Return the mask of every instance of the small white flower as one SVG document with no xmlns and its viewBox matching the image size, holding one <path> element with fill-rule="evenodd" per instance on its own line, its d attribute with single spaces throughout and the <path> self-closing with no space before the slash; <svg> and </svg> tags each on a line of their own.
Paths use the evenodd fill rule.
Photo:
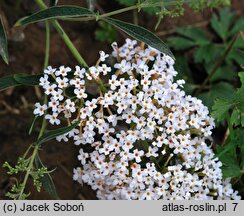
<svg viewBox="0 0 244 216">
<path fill-rule="evenodd" d="M 109 67 L 105 64 L 102 64 L 102 66 L 99 66 L 98 69 L 99 72 L 103 73 L 103 75 L 107 75 L 108 72 L 111 72 L 111 67 Z"/>
<path fill-rule="evenodd" d="M 44 73 L 47 74 L 55 74 L 53 73 L 57 70 L 55 69 L 50 66 L 48 66 L 47 69 L 44 70 Z"/>
<path fill-rule="evenodd" d="M 63 79 L 59 77 L 57 77 L 56 80 L 57 84 L 58 82 L 58 87 L 62 89 L 63 88 L 67 87 L 68 85 L 68 81 L 69 81 L 65 76 Z"/>
<path fill-rule="evenodd" d="M 60 66 L 59 68 L 60 69 L 56 71 L 55 75 L 58 76 L 62 75 L 63 77 L 67 76 L 67 73 L 71 71 L 71 68 L 69 67 Z"/>
<path fill-rule="evenodd" d="M 46 104 L 42 105 L 39 103 L 35 103 L 35 107 L 37 108 L 35 108 L 33 113 L 36 115 L 42 116 L 44 113 L 46 109 L 47 111 L 47 107 Z"/>
<path fill-rule="evenodd" d="M 43 75 L 45 76 L 40 78 L 40 81 L 39 85 L 42 86 L 46 86 L 50 84 L 50 82 L 48 80 L 48 75 L 46 74 Z"/>
<path fill-rule="evenodd" d="M 70 111 L 72 113 L 74 113 L 76 111 L 75 104 L 74 102 L 73 102 L 69 99 L 66 100 L 66 106 L 65 104 L 66 109 Z"/>
<path fill-rule="evenodd" d="M 148 151 L 146 155 L 146 157 L 157 157 L 158 156 L 158 152 L 157 154 L 158 151 L 158 148 L 156 147 L 153 148 L 149 146 Z"/>
<path fill-rule="evenodd" d="M 74 73 L 74 75 L 79 77 L 79 78 L 83 79 L 86 71 L 85 68 L 82 68 L 81 70 L 80 66 L 77 66 L 75 67 L 76 69 Z"/>
<path fill-rule="evenodd" d="M 101 62 L 105 61 L 106 58 L 110 56 L 107 54 L 106 55 L 104 51 L 101 51 L 99 52 L 100 56 L 100 61 L 103 61 Z"/>
<path fill-rule="evenodd" d="M 57 113 L 53 113 L 52 115 L 47 114 L 45 117 L 45 119 L 49 120 L 50 123 L 54 125 L 54 124 L 59 125 L 60 124 L 60 120 L 56 117 L 58 117 L 58 114 Z"/>
</svg>

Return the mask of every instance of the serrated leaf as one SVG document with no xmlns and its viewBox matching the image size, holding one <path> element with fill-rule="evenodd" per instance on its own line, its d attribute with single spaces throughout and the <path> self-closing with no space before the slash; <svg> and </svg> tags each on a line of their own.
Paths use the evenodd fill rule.
<svg viewBox="0 0 244 216">
<path fill-rule="evenodd" d="M 170 46 L 175 50 L 183 50 L 188 49 L 196 45 L 195 44 L 193 41 L 186 38 L 180 37 L 170 37 L 167 41 L 169 45 Z"/>
<path fill-rule="evenodd" d="M 168 55 L 174 59 L 174 57 L 172 53 L 164 42 L 158 37 L 154 34 L 148 30 L 140 26 L 132 24 L 118 20 L 110 18 L 109 18 L 104 19 L 104 20 L 116 27 L 125 32 L 129 35 L 137 40 L 141 41 L 155 49 L 159 50 L 159 51 Z"/>
<path fill-rule="evenodd" d="M 223 164 L 223 166 L 221 167 L 223 174 L 224 178 L 231 177 L 236 177 L 240 175 L 240 170 L 237 159 L 236 148 L 238 144 L 238 141 L 236 137 L 234 140 L 232 140 L 227 144 L 223 146 L 218 148 L 217 152 L 218 152 L 215 156 L 219 158 L 219 159 Z"/>
<path fill-rule="evenodd" d="M 233 66 L 231 65 L 227 65 L 225 66 L 220 67 L 216 70 L 215 74 L 211 77 L 211 82 L 222 80 L 225 80 L 230 81 L 234 80 L 235 77 L 236 79 L 237 73 L 235 72 L 233 72 Z M 209 69 L 208 72 L 210 71 Z"/>
<path fill-rule="evenodd" d="M 45 191 L 49 194 L 52 199 L 57 199 L 55 200 L 59 199 L 59 197 L 56 190 L 55 184 L 53 182 L 51 175 L 49 173 L 45 173 L 43 177 L 42 176 L 40 180 L 43 186 Z M 35 163 L 37 168 L 40 168 L 45 167 L 41 161 L 38 154 L 37 155 L 35 158 Z"/>
<path fill-rule="evenodd" d="M 8 88 L 21 85 L 20 83 L 19 83 L 15 80 L 13 75 L 8 75 L 10 76 L 7 76 L 0 78 L 0 91 L 4 90 Z"/>
<path fill-rule="evenodd" d="M 45 20 L 63 18 L 80 17 L 87 16 L 91 16 L 95 14 L 86 8 L 74 6 L 63 5 L 61 6 L 54 6 L 47 9 L 42 10 L 27 17 L 23 18 L 20 20 L 14 25 L 19 26 L 20 26 Z"/>
<path fill-rule="evenodd" d="M 1 16 L 0 17 L 0 54 L 7 65 L 8 63 L 8 53 L 7 42 L 7 38 L 4 27 L 3 22 Z"/>
<path fill-rule="evenodd" d="M 203 102 L 207 107 L 208 105 L 209 110 L 212 110 L 212 106 L 214 105 L 214 101 L 218 98 L 225 99 L 231 103 L 232 101 L 231 97 L 232 98 L 234 94 L 234 89 L 232 85 L 226 82 L 220 82 L 218 83 L 213 85 L 211 89 L 207 92 L 205 92 L 199 95 L 198 97 L 203 100 Z"/>
<path fill-rule="evenodd" d="M 242 17 L 236 21 L 235 20 L 235 25 L 234 23 L 233 27 L 230 32 L 230 35 L 234 35 L 233 36 L 237 34 L 239 32 L 244 30 L 244 18 Z"/>
<path fill-rule="evenodd" d="M 232 105 L 231 101 L 224 99 L 217 99 L 214 104 L 212 108 L 213 110 L 212 114 L 211 114 L 213 118 L 219 122 L 224 120 L 226 116 L 227 114 L 228 116 L 228 112 Z"/>
<path fill-rule="evenodd" d="M 58 136 L 62 135 L 69 132 L 71 130 L 78 126 L 79 122 L 80 121 L 78 121 L 74 123 L 69 126 L 68 126 L 61 128 L 53 130 L 51 130 L 47 132 L 36 141 L 37 144 L 41 144 L 48 141 L 53 139 L 57 137 Z"/>
<path fill-rule="evenodd" d="M 216 58 L 219 58 L 220 54 L 223 53 L 224 49 L 221 47 L 219 47 L 214 44 L 205 44 L 207 45 L 203 45 L 197 48 L 196 49 L 194 56 L 195 61 L 198 63 L 206 63 L 208 66 L 210 62 L 215 62 Z"/>
<path fill-rule="evenodd" d="M 235 126 L 237 126 L 241 124 L 241 114 L 239 110 L 238 109 L 234 109 L 231 116 L 230 121 L 231 124 Z"/>
<path fill-rule="evenodd" d="M 37 75 L 21 74 L 15 74 L 14 77 L 15 80 L 19 83 L 23 85 L 33 86 L 35 85 L 39 85 L 39 82 L 41 81 L 39 81 L 42 75 Z"/>
<path fill-rule="evenodd" d="M 181 28 L 177 28 L 176 31 L 177 33 L 194 41 L 196 45 L 206 45 L 210 43 L 210 42 L 207 36 L 206 37 L 206 33 L 203 29 L 194 27 L 179 27 Z"/>
<path fill-rule="evenodd" d="M 227 63 L 231 64 L 230 61 L 233 61 L 237 63 L 238 65 L 243 66 L 244 64 L 244 52 L 241 50 L 235 49 L 237 50 L 234 50 L 230 51 L 230 52 L 226 58 Z"/>
<path fill-rule="evenodd" d="M 234 139 L 233 141 L 232 139 L 232 141 L 222 147 L 219 147 L 216 155 L 214 156 L 219 158 L 222 159 L 222 162 L 226 162 L 227 161 L 228 163 L 228 158 L 224 157 L 224 155 L 228 153 L 231 159 L 232 158 L 236 158 L 236 154 L 234 150 L 236 148 L 237 144 Z"/>
<path fill-rule="evenodd" d="M 241 175 L 241 171 L 239 166 L 236 164 L 231 164 L 228 166 L 223 166 L 222 169 L 223 177 L 226 178 L 230 178 L 237 177 Z"/>
<path fill-rule="evenodd" d="M 233 21 L 234 15 L 233 11 L 232 13 L 228 8 L 224 8 L 226 9 L 221 10 L 218 17 L 215 13 L 213 16 L 211 20 L 211 26 L 220 37 L 225 42 L 230 35 L 230 27 Z"/>
<path fill-rule="evenodd" d="M 240 78 L 240 80 L 243 86 L 244 86 L 244 72 L 239 72 L 238 75 Z"/>
<path fill-rule="evenodd" d="M 244 48 L 244 38 L 242 38 L 241 34 L 236 40 L 233 46 L 232 50 L 239 49 L 240 49 L 240 50 Z M 236 35 L 235 33 L 234 35 Z M 244 27 L 243 28 L 244 30 Z"/>
</svg>

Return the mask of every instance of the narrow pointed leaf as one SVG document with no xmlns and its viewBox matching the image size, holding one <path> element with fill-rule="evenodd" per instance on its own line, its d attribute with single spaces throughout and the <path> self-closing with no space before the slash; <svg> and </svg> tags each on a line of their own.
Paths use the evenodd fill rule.
<svg viewBox="0 0 244 216">
<path fill-rule="evenodd" d="M 39 116 L 34 116 L 34 117 L 31 124 L 28 134 L 30 135 L 32 133 L 34 125 L 35 125 L 35 123 Z"/>
<path fill-rule="evenodd" d="M 14 74 L 14 79 L 19 83 L 23 85 L 27 85 L 32 86 L 37 85 L 39 84 L 39 80 L 41 77 L 41 75 L 36 75 L 20 74 L 16 74 L 15 76 Z"/>
<path fill-rule="evenodd" d="M 23 85 L 28 85 L 32 86 L 37 85 L 39 84 L 39 80 L 41 76 L 42 75 L 36 75 L 20 74 L 17 74 L 13 75 L 7 76 L 0 78 L 0 91 L 4 90 L 8 88 Z"/>
<path fill-rule="evenodd" d="M 62 5 L 64 6 L 55 6 L 39 11 L 36 13 L 27 17 L 25 17 L 19 20 L 15 25 L 16 26 L 20 26 L 45 20 L 61 18 L 89 16 L 95 15 L 94 14 L 94 13 L 87 9 L 82 7 L 72 6 L 66 6 Z"/>
<path fill-rule="evenodd" d="M 57 199 L 55 200 L 59 199 L 59 197 L 57 193 L 55 185 L 50 174 L 49 173 L 45 173 L 43 177 L 42 176 L 40 180 L 43 186 L 45 191 L 49 194 L 52 199 Z M 37 155 L 35 159 L 35 163 L 37 168 L 40 168 L 45 167 L 41 161 L 39 157 L 39 155 Z"/>
<path fill-rule="evenodd" d="M 6 34 L 4 28 L 3 22 L 1 16 L 0 17 L 0 54 L 7 65 L 8 63 L 8 55 L 7 40 Z"/>
<path fill-rule="evenodd" d="M 62 135 L 66 133 L 67 133 L 73 129 L 78 126 L 79 122 L 79 121 L 76 122 L 72 124 L 72 125 L 57 129 L 46 132 L 45 134 L 38 139 L 36 143 L 39 144 L 41 144 L 57 137 L 58 136 Z"/>
<path fill-rule="evenodd" d="M 8 88 L 21 85 L 20 83 L 19 83 L 15 80 L 13 75 L 8 75 L 10 76 L 7 76 L 0 78 L 0 91 L 4 90 Z"/>
<path fill-rule="evenodd" d="M 140 26 L 132 24 L 115 19 L 111 18 L 106 18 L 104 20 L 123 31 L 132 37 L 158 50 L 163 53 L 167 54 L 168 55 L 174 59 L 174 57 L 172 53 L 164 42 L 157 36 L 148 30 Z"/>
</svg>

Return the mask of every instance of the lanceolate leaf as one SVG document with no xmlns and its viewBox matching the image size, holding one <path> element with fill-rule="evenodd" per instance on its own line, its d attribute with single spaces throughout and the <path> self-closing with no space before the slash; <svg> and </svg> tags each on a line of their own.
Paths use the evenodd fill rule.
<svg viewBox="0 0 244 216">
<path fill-rule="evenodd" d="M 23 85 L 28 85 L 32 86 L 37 85 L 39 84 L 39 80 L 41 77 L 41 75 L 36 75 L 20 74 L 16 74 L 15 76 L 14 74 L 14 79 L 19 83 Z"/>
<path fill-rule="evenodd" d="M 0 91 L 7 89 L 7 88 L 22 85 L 15 80 L 13 75 L 9 75 L 11 76 L 7 76 L 0 78 Z"/>
<path fill-rule="evenodd" d="M 7 39 L 3 24 L 3 22 L 1 16 L 0 17 L 0 54 L 5 62 L 8 64 L 8 54 L 7 43 Z"/>
<path fill-rule="evenodd" d="M 34 116 L 34 117 L 31 124 L 28 134 L 30 135 L 32 133 L 34 125 L 35 125 L 35 123 L 39 116 Z"/>
<path fill-rule="evenodd" d="M 85 8 L 74 6 L 54 6 L 40 11 L 39 11 L 30 16 L 24 18 L 20 20 L 16 23 L 16 26 L 26 25 L 28 24 L 37 22 L 50 19 L 65 18 L 71 17 L 75 17 L 90 16 L 95 14 L 89 10 Z"/>
<path fill-rule="evenodd" d="M 38 139 L 36 143 L 39 144 L 46 142 L 57 137 L 58 136 L 62 135 L 66 133 L 67 133 L 73 129 L 78 126 L 79 122 L 79 121 L 76 122 L 72 124 L 72 125 L 57 129 L 46 132 L 45 134 Z"/>
<path fill-rule="evenodd" d="M 51 176 L 49 173 L 45 173 L 43 177 L 40 180 L 46 192 L 49 194 L 52 199 L 59 199 L 56 189 Z M 35 159 L 35 163 L 37 167 L 37 168 L 41 168 L 44 167 L 44 166 L 40 159 L 38 153 Z"/>
<path fill-rule="evenodd" d="M 137 40 L 138 40 L 145 43 L 150 46 L 174 58 L 173 54 L 172 53 L 167 46 L 161 39 L 151 32 L 144 28 L 140 26 L 132 24 L 115 19 L 109 18 L 104 19 L 104 20 L 116 27 L 125 32 L 129 35 Z"/>
<path fill-rule="evenodd" d="M 17 74 L 13 75 L 7 76 L 0 78 L 0 91 L 7 89 L 7 88 L 22 85 L 28 85 L 32 86 L 37 85 L 39 84 L 39 80 L 41 76 L 42 75 L 34 75 L 20 74 Z"/>
</svg>

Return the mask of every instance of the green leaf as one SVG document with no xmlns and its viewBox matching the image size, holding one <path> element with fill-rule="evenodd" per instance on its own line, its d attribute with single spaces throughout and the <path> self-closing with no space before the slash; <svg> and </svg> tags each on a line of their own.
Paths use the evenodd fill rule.
<svg viewBox="0 0 244 216">
<path fill-rule="evenodd" d="M 215 73 L 211 78 L 211 82 L 222 80 L 225 80 L 230 81 L 234 80 L 235 77 L 236 79 L 237 73 L 233 71 L 233 66 L 231 65 L 226 65 L 224 66 L 223 66 L 217 69 L 217 71 Z M 210 71 L 211 70 L 208 70 L 208 74 Z"/>
<path fill-rule="evenodd" d="M 231 124 L 235 126 L 237 126 L 241 124 L 241 113 L 238 109 L 234 109 L 231 116 L 230 121 Z"/>
<path fill-rule="evenodd" d="M 36 143 L 39 144 L 41 144 L 57 137 L 58 136 L 62 135 L 69 132 L 71 130 L 78 126 L 79 122 L 80 121 L 78 121 L 74 123 L 69 126 L 68 126 L 61 128 L 53 130 L 47 132 L 42 136 L 38 139 Z"/>
<path fill-rule="evenodd" d="M 241 50 L 235 49 L 237 50 L 234 50 L 230 51 L 230 52 L 226 58 L 226 60 L 227 62 L 231 60 L 232 61 L 236 62 L 238 65 L 243 66 L 244 64 L 244 52 Z"/>
<path fill-rule="evenodd" d="M 8 55 L 7 40 L 6 34 L 4 28 L 3 22 L 1 16 L 0 17 L 0 54 L 7 65 L 8 63 Z"/>
<path fill-rule="evenodd" d="M 0 91 L 4 90 L 8 88 L 21 85 L 20 83 L 19 83 L 15 80 L 13 75 L 8 75 L 10 76 L 7 76 L 0 78 Z"/>
<path fill-rule="evenodd" d="M 235 163 L 233 164 L 234 163 L 229 163 L 228 166 L 223 166 L 222 171 L 224 179 L 225 178 L 230 178 L 237 177 L 241 175 L 241 171 L 239 166 L 237 166 L 239 165 Z"/>
<path fill-rule="evenodd" d="M 211 114 L 213 118 L 219 122 L 224 120 L 226 116 L 227 114 L 228 116 L 228 112 L 232 105 L 231 101 L 224 99 L 217 99 L 214 104 L 212 110 L 213 108 L 213 110 L 212 114 Z"/>
<path fill-rule="evenodd" d="M 239 32 L 244 30 L 244 18 L 241 18 L 236 21 L 235 22 L 232 29 L 231 28 L 230 35 L 234 35 L 233 36 L 237 34 Z"/>
<path fill-rule="evenodd" d="M 244 130 L 242 127 L 241 129 L 237 129 L 237 134 L 236 136 L 238 141 L 238 145 L 241 151 L 240 153 L 241 163 L 241 167 L 243 171 L 244 167 Z"/>
<path fill-rule="evenodd" d="M 214 156 L 220 158 L 222 157 L 228 152 L 232 154 L 232 157 L 235 157 L 235 152 L 233 152 L 233 149 L 235 149 L 237 145 L 238 144 L 234 141 L 236 140 L 232 140 L 232 141 L 222 147 L 219 147 L 217 151 L 217 154 Z M 226 157 L 225 157 L 222 159 L 223 163 L 226 159 Z"/>
<path fill-rule="evenodd" d="M 116 41 L 117 35 L 117 33 L 114 27 L 110 24 L 103 21 L 102 21 L 98 23 L 100 24 L 99 25 L 100 29 L 99 27 L 95 32 L 96 39 L 103 42 L 106 41 L 109 43 L 111 43 L 115 41 Z"/>
<path fill-rule="evenodd" d="M 32 133 L 34 125 L 39 116 L 34 116 L 34 117 L 31 124 L 28 134 L 30 135 Z"/>
<path fill-rule="evenodd" d="M 72 6 L 62 5 L 64 6 L 54 6 L 47 9 L 42 10 L 27 17 L 23 18 L 16 23 L 15 26 L 20 26 L 45 20 L 62 18 L 75 17 L 90 16 L 94 15 L 94 13 L 87 9 L 82 7 Z"/>
<path fill-rule="evenodd" d="M 14 74 L 16 75 L 11 75 L 0 78 L 0 91 L 4 90 L 11 87 L 22 85 L 28 85 L 32 86 L 37 85 L 39 84 L 39 80 L 41 76 L 42 75 L 37 75 L 19 74 Z"/>
<path fill-rule="evenodd" d="M 223 53 L 224 49 L 221 47 L 216 46 L 215 44 L 205 44 L 207 45 L 203 45 L 197 48 L 195 52 L 194 58 L 197 63 L 206 63 L 208 66 L 210 62 L 215 62 L 218 57 L 219 59 L 220 54 Z"/>
<path fill-rule="evenodd" d="M 207 107 L 208 105 L 209 110 L 212 110 L 212 106 L 214 105 L 214 100 L 217 98 L 225 99 L 229 101 L 231 103 L 232 100 L 230 99 L 232 98 L 234 93 L 234 89 L 232 85 L 226 82 L 220 82 L 218 83 L 213 85 L 211 89 L 207 92 L 205 92 L 199 95 L 199 98 L 203 100 L 203 102 Z"/>
<path fill-rule="evenodd" d="M 172 53 L 167 46 L 161 39 L 151 32 L 144 28 L 140 26 L 132 24 L 118 20 L 110 18 L 109 18 L 104 19 L 104 20 L 116 27 L 125 32 L 132 37 L 158 50 L 163 53 L 164 53 L 170 56 L 174 59 L 174 57 Z"/>
<path fill-rule="evenodd" d="M 244 72 L 239 72 L 238 76 L 240 77 L 240 80 L 243 86 L 244 86 Z"/>
<path fill-rule="evenodd" d="M 224 41 L 228 40 L 227 39 L 230 35 L 230 28 L 232 24 L 234 17 L 234 13 L 232 12 L 227 8 L 221 10 L 218 16 L 214 14 L 211 20 L 211 25 L 212 27 L 219 36 Z"/>
<path fill-rule="evenodd" d="M 42 75 L 36 75 L 20 74 L 15 74 L 14 77 L 15 80 L 19 83 L 23 85 L 33 86 L 35 85 L 39 85 L 39 82 L 41 81 L 39 81 Z"/>
<path fill-rule="evenodd" d="M 48 173 L 44 173 L 44 175 L 40 180 L 43 186 L 45 191 L 49 194 L 52 199 L 57 199 L 55 200 L 59 199 L 59 197 L 57 193 L 55 185 L 50 174 Z M 45 167 L 41 161 L 38 154 L 37 155 L 35 158 L 35 163 L 37 168 L 41 168 Z"/>
<path fill-rule="evenodd" d="M 209 44 L 210 42 L 207 36 L 206 37 L 206 33 L 203 29 L 194 27 L 179 27 L 181 28 L 177 28 L 176 31 L 177 33 L 185 37 L 190 39 L 196 43 L 194 44 L 199 46 Z"/>
<path fill-rule="evenodd" d="M 234 140 L 232 140 L 224 146 L 218 147 L 216 157 L 220 158 L 219 159 L 223 164 L 223 166 L 221 167 L 223 174 L 224 178 L 231 177 L 235 177 L 240 176 L 240 168 L 238 164 L 237 156 L 236 152 L 236 148 L 238 144 L 238 141 L 236 137 Z"/>
<path fill-rule="evenodd" d="M 180 37 L 170 37 L 167 41 L 170 47 L 171 47 L 175 50 L 185 50 L 190 48 L 196 45 L 195 44 L 193 41 L 186 38 Z"/>
</svg>

